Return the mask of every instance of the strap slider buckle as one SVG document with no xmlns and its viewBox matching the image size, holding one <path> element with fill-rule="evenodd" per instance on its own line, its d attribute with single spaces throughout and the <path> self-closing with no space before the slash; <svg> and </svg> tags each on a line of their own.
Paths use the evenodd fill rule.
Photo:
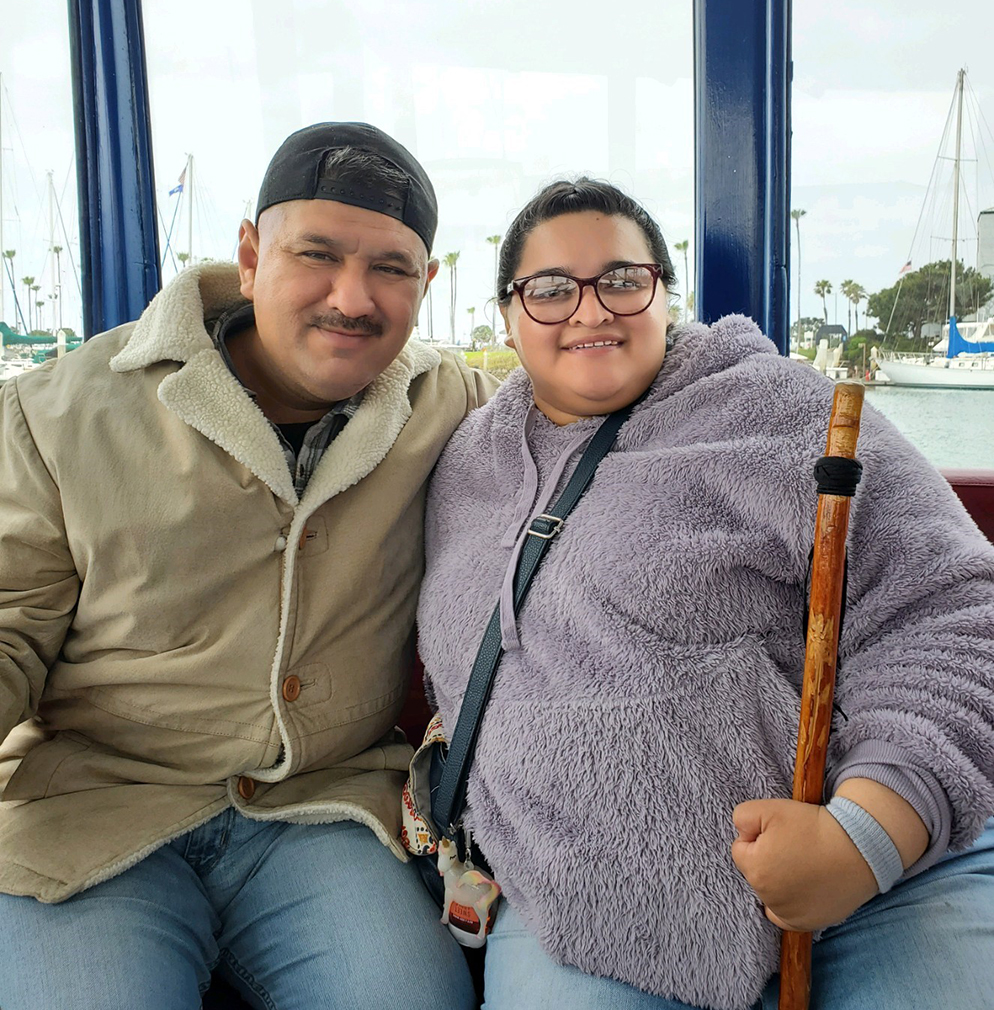
<svg viewBox="0 0 994 1010">
<path fill-rule="evenodd" d="M 564 517 L 560 517 L 548 514 L 541 514 L 534 519 L 528 530 L 528 535 L 548 540 L 556 536 L 560 531 L 565 521 Z"/>
</svg>

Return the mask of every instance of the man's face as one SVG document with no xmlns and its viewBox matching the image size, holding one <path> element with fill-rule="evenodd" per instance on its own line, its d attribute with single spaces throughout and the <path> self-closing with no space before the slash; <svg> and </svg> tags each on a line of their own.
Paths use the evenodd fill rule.
<svg viewBox="0 0 994 1010">
<path fill-rule="evenodd" d="M 422 299 L 439 264 L 429 260 L 424 244 L 415 232 L 394 218 L 372 211 L 328 200 L 299 200 L 276 205 L 261 214 L 258 229 L 246 220 L 240 229 L 239 266 L 242 294 L 254 303 L 255 327 L 232 337 L 231 353 L 243 381 L 257 393 L 260 407 L 274 421 L 305 420 L 300 414 L 322 414 L 331 403 L 348 398 L 371 383 L 401 352 L 414 326 Z"/>
</svg>

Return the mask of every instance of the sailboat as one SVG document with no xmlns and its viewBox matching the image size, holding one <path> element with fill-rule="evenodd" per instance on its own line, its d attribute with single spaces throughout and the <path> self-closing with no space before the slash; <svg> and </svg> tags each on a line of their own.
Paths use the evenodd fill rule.
<svg viewBox="0 0 994 1010">
<path fill-rule="evenodd" d="M 994 317 L 985 322 L 959 323 L 952 314 L 949 323 L 943 327 L 943 338 L 930 354 L 903 354 L 896 352 L 877 357 L 878 368 L 893 385 L 943 388 L 994 389 Z M 969 333 L 969 338 L 961 332 L 961 328 Z"/>
<path fill-rule="evenodd" d="M 894 385 L 923 387 L 994 389 L 994 318 L 975 322 L 957 322 L 955 311 L 963 92 L 965 70 L 958 71 L 955 98 L 957 112 L 956 141 L 953 177 L 953 209 L 949 312 L 949 321 L 943 328 L 943 339 L 927 354 L 893 352 L 876 353 L 875 358 L 881 376 Z"/>
</svg>

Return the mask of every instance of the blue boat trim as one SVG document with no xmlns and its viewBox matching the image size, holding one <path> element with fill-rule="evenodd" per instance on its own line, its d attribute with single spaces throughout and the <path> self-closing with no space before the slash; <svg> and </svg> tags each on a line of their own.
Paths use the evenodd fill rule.
<svg viewBox="0 0 994 1010">
<path fill-rule="evenodd" d="M 994 341 L 982 341 L 972 342 L 963 337 L 957 326 L 956 316 L 951 316 L 949 322 L 949 332 L 946 358 L 953 358 L 962 353 L 994 353 Z"/>
</svg>

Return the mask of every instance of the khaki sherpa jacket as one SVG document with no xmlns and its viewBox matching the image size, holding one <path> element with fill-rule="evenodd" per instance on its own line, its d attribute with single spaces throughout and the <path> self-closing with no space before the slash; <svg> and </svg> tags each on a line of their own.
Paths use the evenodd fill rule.
<svg viewBox="0 0 994 1010">
<path fill-rule="evenodd" d="M 405 697 L 417 593 L 422 572 L 424 484 L 445 441 L 468 412 L 485 400 L 493 384 L 457 359 L 413 341 L 367 390 L 362 406 L 328 450 L 299 501 L 276 434 L 216 351 L 203 323 L 240 300 L 236 268 L 217 265 L 183 273 L 157 296 L 139 320 L 96 337 L 69 355 L 10 382 L 0 391 L 0 803 L 0 891 L 56 902 L 122 871 L 159 846 L 233 804 L 253 818 L 321 822 L 349 819 L 367 824 L 399 857 L 399 797 L 411 750 L 393 725 Z"/>
</svg>

